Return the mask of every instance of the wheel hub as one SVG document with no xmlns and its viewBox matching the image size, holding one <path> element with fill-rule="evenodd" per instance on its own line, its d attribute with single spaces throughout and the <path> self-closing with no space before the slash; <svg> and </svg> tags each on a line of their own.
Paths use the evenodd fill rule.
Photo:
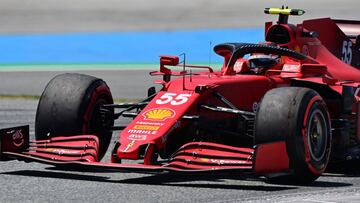
<svg viewBox="0 0 360 203">
<path fill-rule="evenodd" d="M 309 149 L 311 157 L 316 161 L 318 161 L 322 159 L 325 155 L 326 151 L 327 135 L 326 121 L 324 116 L 322 112 L 318 109 L 317 109 L 310 114 L 308 122 L 307 134 L 308 142 Z"/>
</svg>

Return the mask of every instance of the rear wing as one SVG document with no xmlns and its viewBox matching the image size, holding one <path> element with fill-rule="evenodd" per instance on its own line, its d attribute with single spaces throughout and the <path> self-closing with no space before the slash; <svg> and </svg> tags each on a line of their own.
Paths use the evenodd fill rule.
<svg viewBox="0 0 360 203">
<path fill-rule="evenodd" d="M 360 21 L 346 20 L 333 20 L 336 24 L 342 31 L 347 37 L 353 41 L 353 43 L 358 44 L 360 43 Z"/>
<path fill-rule="evenodd" d="M 322 19 L 305 20 L 303 23 L 303 27 L 308 30 L 317 32 L 319 34 L 318 38 L 325 47 L 335 56 L 344 62 L 355 67 L 360 68 L 360 50 L 359 52 L 360 44 L 360 21 L 344 20 L 335 20 L 328 18 L 320 18 Z"/>
</svg>

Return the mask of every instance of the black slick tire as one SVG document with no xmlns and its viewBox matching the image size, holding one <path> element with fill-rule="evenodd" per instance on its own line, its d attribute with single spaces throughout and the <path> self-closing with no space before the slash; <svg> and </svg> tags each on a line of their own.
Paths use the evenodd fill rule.
<svg viewBox="0 0 360 203">
<path fill-rule="evenodd" d="M 37 140 L 48 139 L 49 137 L 64 136 L 87 134 L 93 134 L 98 136 L 100 144 L 99 155 L 99 160 L 103 157 L 110 143 L 112 132 L 104 126 L 101 121 L 100 108 L 101 104 L 113 104 L 113 99 L 110 90 L 106 83 L 100 79 L 89 75 L 70 73 L 55 76 L 47 85 L 40 98 L 37 109 L 35 123 L 35 136 Z"/>
<path fill-rule="evenodd" d="M 284 87 L 269 90 L 263 98 L 257 113 L 255 128 L 255 144 L 269 143 L 279 141 L 286 141 L 286 148 L 290 163 L 290 168 L 293 172 L 292 175 L 286 177 L 286 181 L 299 184 L 307 184 L 312 182 L 318 178 L 325 170 L 329 160 L 331 149 L 331 136 L 330 117 L 327 110 L 326 104 L 318 93 L 312 89 L 299 87 Z"/>
</svg>

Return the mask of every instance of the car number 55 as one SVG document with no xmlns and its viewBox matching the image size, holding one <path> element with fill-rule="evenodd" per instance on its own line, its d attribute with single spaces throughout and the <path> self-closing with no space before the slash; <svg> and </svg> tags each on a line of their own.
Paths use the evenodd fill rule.
<svg viewBox="0 0 360 203">
<path fill-rule="evenodd" d="M 163 94 L 160 98 L 156 100 L 156 104 L 160 104 L 159 105 L 170 103 L 172 105 L 180 105 L 186 103 L 191 95 L 192 94 L 184 94 L 168 93 Z"/>
<path fill-rule="evenodd" d="M 352 42 L 350 41 L 343 41 L 342 51 L 342 55 L 341 60 L 346 63 L 349 64 L 351 64 L 352 60 Z"/>
</svg>

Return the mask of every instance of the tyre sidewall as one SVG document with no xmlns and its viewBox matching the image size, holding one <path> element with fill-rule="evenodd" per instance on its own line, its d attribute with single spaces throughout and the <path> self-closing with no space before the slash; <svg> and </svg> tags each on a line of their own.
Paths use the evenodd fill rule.
<svg viewBox="0 0 360 203">
<path fill-rule="evenodd" d="M 84 99 L 82 107 L 79 118 L 81 119 L 82 127 L 82 134 L 95 134 L 99 137 L 100 145 L 101 152 L 105 152 L 111 140 L 112 132 L 104 127 L 98 125 L 102 122 L 96 120 L 99 115 L 93 115 L 98 113 L 99 107 L 103 104 L 112 104 L 113 102 L 112 96 L 108 87 L 101 79 L 90 86 L 87 91 L 86 95 L 87 95 Z"/>
<path fill-rule="evenodd" d="M 297 173 L 305 173 L 309 172 L 315 176 L 318 176 L 322 174 L 326 168 L 327 164 L 329 160 L 331 148 L 331 131 L 329 115 L 327 110 L 326 105 L 321 97 L 314 91 L 310 89 L 301 88 L 298 92 L 294 100 L 295 104 L 290 110 L 291 111 L 289 115 L 294 115 L 297 119 L 291 119 L 294 121 L 291 125 L 296 125 L 294 129 L 294 133 L 289 135 L 286 140 L 287 144 L 287 150 L 289 155 L 290 163 L 296 172 Z M 326 126 L 326 137 L 323 150 L 325 150 L 324 155 L 321 159 L 317 160 L 312 157 L 310 148 L 308 140 L 309 140 L 308 133 L 308 126 L 310 121 L 310 117 L 315 111 L 320 112 L 323 116 Z"/>
</svg>

